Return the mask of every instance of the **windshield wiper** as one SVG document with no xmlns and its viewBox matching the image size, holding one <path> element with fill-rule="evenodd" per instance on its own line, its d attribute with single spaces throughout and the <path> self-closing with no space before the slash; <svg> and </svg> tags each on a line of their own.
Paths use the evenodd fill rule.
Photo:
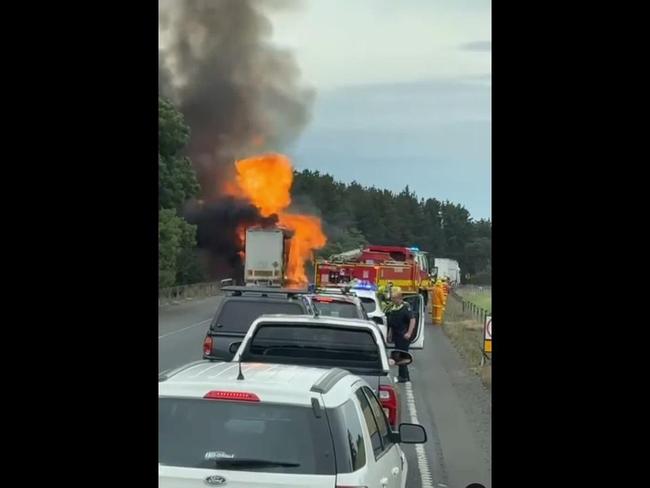
<svg viewBox="0 0 650 488">
<path fill-rule="evenodd" d="M 218 466 L 228 465 L 226 466 L 236 466 L 249 468 L 262 467 L 299 467 L 301 464 L 290 462 L 256 459 L 240 458 L 238 459 L 216 459 L 215 462 Z"/>
</svg>

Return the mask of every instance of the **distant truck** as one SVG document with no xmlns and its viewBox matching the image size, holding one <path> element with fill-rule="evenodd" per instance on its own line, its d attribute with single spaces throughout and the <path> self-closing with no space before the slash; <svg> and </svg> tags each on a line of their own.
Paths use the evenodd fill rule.
<svg viewBox="0 0 650 488">
<path fill-rule="evenodd" d="M 245 243 L 244 272 L 244 284 L 251 286 L 280 286 L 284 285 L 287 268 L 291 234 L 286 230 L 275 227 L 251 227 L 246 230 Z"/>
<path fill-rule="evenodd" d="M 433 274 L 437 275 L 438 278 L 447 278 L 452 285 L 457 286 L 461 284 L 461 271 L 458 262 L 455 260 L 444 258 L 434 258 L 434 267 Z"/>
</svg>

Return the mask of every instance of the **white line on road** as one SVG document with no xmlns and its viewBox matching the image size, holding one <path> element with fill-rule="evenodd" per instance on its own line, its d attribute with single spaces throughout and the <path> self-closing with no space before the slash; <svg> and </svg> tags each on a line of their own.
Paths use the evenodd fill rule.
<svg viewBox="0 0 650 488">
<path fill-rule="evenodd" d="M 422 484 L 422 488 L 433 488 L 433 480 L 426 453 L 422 444 L 416 444 L 415 449 L 417 456 L 418 467 L 420 474 Z M 411 423 L 418 424 L 420 423 L 417 416 L 417 412 L 415 400 L 412 388 L 412 384 L 410 382 L 405 383 L 407 408 L 410 416 Z"/>
<path fill-rule="evenodd" d="M 159 339 L 178 333 L 196 326 L 206 324 L 212 320 L 213 319 L 208 319 L 201 322 L 195 323 L 181 329 L 164 334 L 160 336 L 159 335 Z"/>
</svg>

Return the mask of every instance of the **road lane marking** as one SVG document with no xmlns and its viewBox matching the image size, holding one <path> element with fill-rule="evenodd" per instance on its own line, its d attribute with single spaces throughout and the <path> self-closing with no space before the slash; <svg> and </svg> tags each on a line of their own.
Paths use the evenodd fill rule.
<svg viewBox="0 0 650 488">
<path fill-rule="evenodd" d="M 416 444 L 415 448 L 422 488 L 433 488 L 433 479 L 426 454 L 423 444 Z M 410 418 L 411 423 L 420 424 L 417 414 L 417 409 L 411 381 L 404 384 L 406 392 L 406 400 L 407 408 Z"/>
<path fill-rule="evenodd" d="M 205 324 L 209 323 L 212 319 L 208 319 L 197 323 L 195 323 L 181 329 L 164 334 L 160 336 L 159 335 L 159 339 L 175 334 L 194 327 Z"/>
</svg>

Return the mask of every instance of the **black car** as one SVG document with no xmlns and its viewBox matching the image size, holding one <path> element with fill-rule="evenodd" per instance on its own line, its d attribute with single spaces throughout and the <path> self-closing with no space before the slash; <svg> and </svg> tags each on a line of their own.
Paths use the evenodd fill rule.
<svg viewBox="0 0 650 488">
<path fill-rule="evenodd" d="M 231 345 L 241 341 L 248 331 L 253 321 L 262 315 L 269 314 L 310 315 L 314 313 L 311 303 L 305 297 L 306 290 L 232 286 L 222 288 L 226 295 L 221 302 L 208 329 L 203 346 L 203 359 L 230 361 L 234 354 L 231 350 Z"/>
</svg>

